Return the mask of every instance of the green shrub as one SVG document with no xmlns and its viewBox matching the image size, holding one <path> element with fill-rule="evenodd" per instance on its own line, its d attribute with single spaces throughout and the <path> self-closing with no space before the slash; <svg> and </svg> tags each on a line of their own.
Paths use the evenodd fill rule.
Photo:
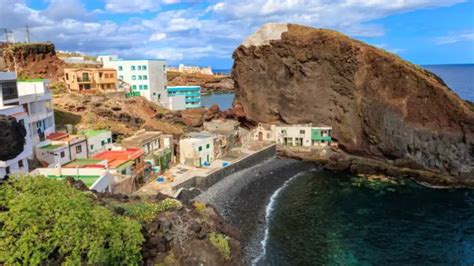
<svg viewBox="0 0 474 266">
<path fill-rule="evenodd" d="M 140 231 L 142 227 L 139 223 L 128 218 L 116 215 L 107 208 L 97 205 L 93 201 L 87 194 L 70 187 L 63 182 L 48 179 L 44 177 L 33 177 L 23 176 L 0 186 L 0 205 L 4 211 L 0 212 L 0 264 L 10 265 L 15 264 L 29 265 L 50 264 L 71 264 L 76 265 L 83 264 L 106 265 L 123 264 L 138 265 L 141 261 L 141 245 L 144 239 Z"/>
<path fill-rule="evenodd" d="M 209 239 L 211 243 L 221 254 L 224 258 L 226 260 L 230 260 L 231 258 L 231 252 L 230 247 L 228 241 L 223 234 L 216 233 L 212 231 L 209 235 Z"/>
<path fill-rule="evenodd" d="M 206 205 L 203 202 L 199 201 L 195 201 L 193 202 L 193 206 L 200 214 L 204 214 L 206 209 Z"/>
<path fill-rule="evenodd" d="M 125 215 L 135 219 L 141 220 L 147 222 L 151 221 L 159 214 L 168 210 L 179 208 L 183 207 L 182 206 L 181 202 L 174 199 L 168 198 L 156 204 L 147 202 L 138 202 L 121 204 L 117 205 L 125 210 Z"/>
</svg>

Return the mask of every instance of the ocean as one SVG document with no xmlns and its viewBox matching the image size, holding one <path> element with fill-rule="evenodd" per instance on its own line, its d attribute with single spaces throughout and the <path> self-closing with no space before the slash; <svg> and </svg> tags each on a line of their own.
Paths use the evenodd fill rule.
<svg viewBox="0 0 474 266">
<path fill-rule="evenodd" d="M 342 173 L 336 173 L 320 170 L 307 172 L 288 181 L 272 198 L 273 206 L 267 208 L 267 227 L 264 239 L 262 256 L 253 262 L 257 265 L 474 265 L 474 191 L 459 189 L 445 190 L 423 187 L 407 180 L 400 184 L 395 184 L 388 182 L 368 182 L 364 179 Z"/>
<path fill-rule="evenodd" d="M 474 64 L 460 64 L 458 65 L 424 65 L 422 67 L 434 73 L 443 79 L 447 85 L 463 99 L 474 102 Z M 214 94 L 204 95 L 201 97 L 203 106 L 208 108 L 214 104 L 216 104 L 223 110 L 231 108 L 234 97 L 234 93 L 227 93 L 223 94 Z M 230 73 L 230 70 L 224 70 L 218 70 L 224 73 Z"/>
<path fill-rule="evenodd" d="M 297 173 L 279 170 L 277 161 L 270 166 L 273 170 L 259 169 L 250 175 L 254 180 L 234 193 L 215 193 L 213 203 L 220 209 L 224 217 L 243 230 L 243 251 L 246 264 L 265 265 L 474 265 L 474 191 L 462 189 L 433 189 L 421 186 L 407 180 L 400 183 L 380 182 L 369 183 L 350 174 L 330 172 L 318 169 L 302 170 Z M 466 65 L 432 65 L 423 67 L 441 77 L 449 87 L 463 99 L 474 102 L 474 64 Z M 230 108 L 234 95 L 229 94 L 203 96 L 203 102 L 209 106 L 216 102 L 223 109 Z"/>
</svg>

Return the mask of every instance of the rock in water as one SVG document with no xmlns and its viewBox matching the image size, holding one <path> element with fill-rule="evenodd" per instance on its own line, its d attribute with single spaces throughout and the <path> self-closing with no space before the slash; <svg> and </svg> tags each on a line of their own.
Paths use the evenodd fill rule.
<svg viewBox="0 0 474 266">
<path fill-rule="evenodd" d="M 23 151 L 25 142 L 26 131 L 23 125 L 17 122 L 15 118 L 8 116 L 0 115 L 0 147 L 1 145 L 0 154 L 0 160 L 4 161 L 12 159 L 19 155 Z"/>
<path fill-rule="evenodd" d="M 333 134 L 342 149 L 350 153 L 374 158 L 394 160 L 398 165 L 436 170 L 455 176 L 474 177 L 474 108 L 472 104 L 461 99 L 436 75 L 404 60 L 395 55 L 353 39 L 334 31 L 291 24 L 266 24 L 233 52 L 234 63 L 232 74 L 235 81 L 236 97 L 235 103 L 242 107 L 247 119 L 257 122 L 274 123 L 281 122 L 291 124 L 311 122 L 315 125 L 331 125 L 334 130 Z"/>
</svg>

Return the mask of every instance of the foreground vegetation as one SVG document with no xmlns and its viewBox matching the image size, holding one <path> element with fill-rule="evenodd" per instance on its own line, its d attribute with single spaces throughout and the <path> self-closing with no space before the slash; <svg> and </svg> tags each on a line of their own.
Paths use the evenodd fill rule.
<svg viewBox="0 0 474 266">
<path fill-rule="evenodd" d="M 68 186 L 63 182 L 58 182 L 42 177 L 33 178 L 27 177 L 21 177 L 0 186 L 0 227 L 0 263 L 11 264 L 36 265 L 41 264 L 118 264 L 137 265 L 141 260 L 141 245 L 144 239 L 140 231 L 141 225 L 136 221 L 115 214 L 107 208 L 94 204 L 91 198 L 85 193 Z"/>
</svg>

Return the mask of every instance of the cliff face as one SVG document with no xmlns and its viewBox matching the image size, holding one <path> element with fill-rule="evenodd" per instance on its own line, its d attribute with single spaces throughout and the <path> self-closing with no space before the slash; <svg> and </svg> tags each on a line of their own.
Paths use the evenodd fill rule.
<svg viewBox="0 0 474 266">
<path fill-rule="evenodd" d="M 392 160 L 397 166 L 435 170 L 455 176 L 474 177 L 474 107 L 454 94 L 439 77 L 394 55 L 350 38 L 338 32 L 289 24 L 267 24 L 234 51 L 234 63 L 232 74 L 235 81 L 236 103 L 243 108 L 247 119 L 258 122 L 295 124 L 311 122 L 315 125 L 329 125 L 333 127 L 333 134 L 342 149 L 352 154 Z"/>
<path fill-rule="evenodd" d="M 4 161 L 9 160 L 14 158 L 22 152 L 24 148 L 26 132 L 25 128 L 17 122 L 15 118 L 7 116 L 0 115 L 0 141 L 1 145 L 0 154 L 0 160 Z"/>
<path fill-rule="evenodd" d="M 19 77 L 34 78 L 46 78 L 52 80 L 53 83 L 59 81 L 63 74 L 65 63 L 56 56 L 54 44 L 50 43 L 27 43 L 25 44 L 21 43 L 19 44 L 4 44 L 0 46 L 0 70 L 5 71 L 17 71 Z"/>
</svg>

